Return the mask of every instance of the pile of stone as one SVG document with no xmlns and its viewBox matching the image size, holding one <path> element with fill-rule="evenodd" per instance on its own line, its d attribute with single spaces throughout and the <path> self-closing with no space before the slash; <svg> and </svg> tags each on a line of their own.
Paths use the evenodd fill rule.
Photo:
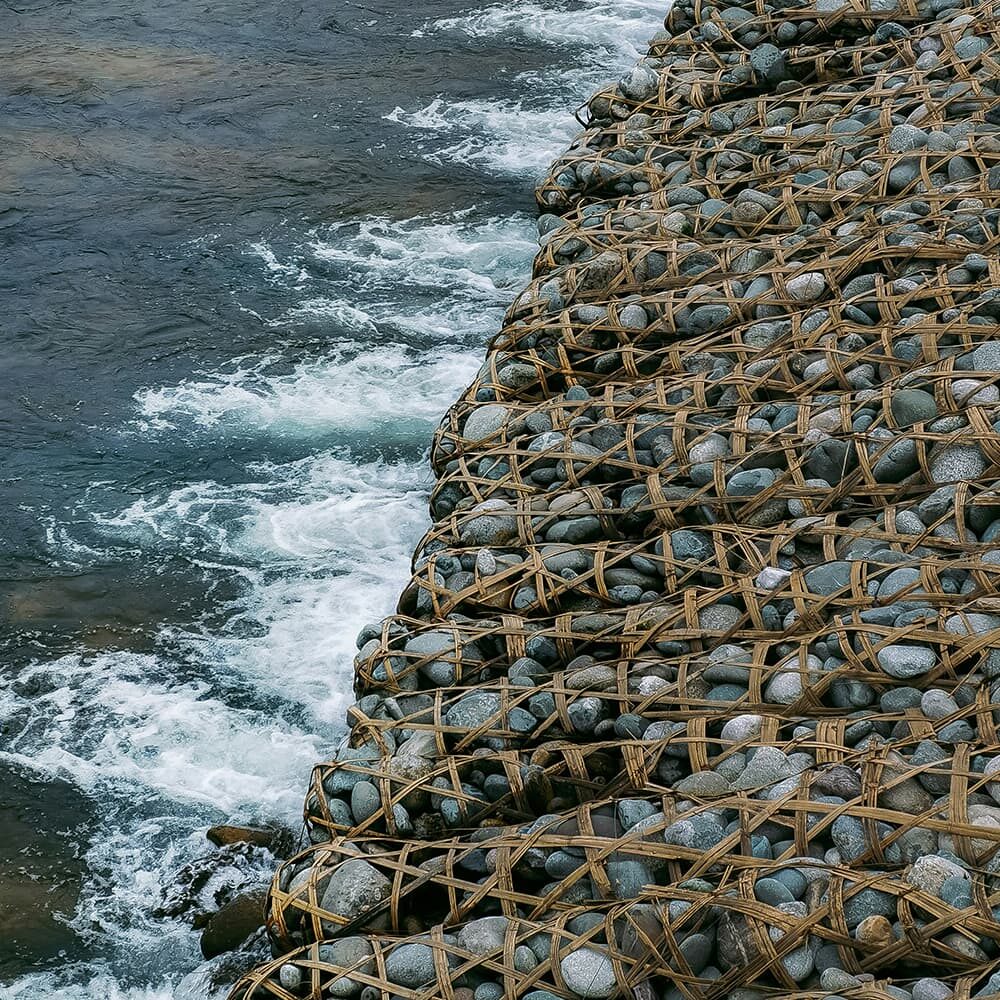
<svg viewBox="0 0 1000 1000">
<path fill-rule="evenodd" d="M 538 189 L 540 247 L 532 280 L 514 303 L 475 380 L 442 421 L 433 445 L 432 528 L 419 545 L 398 613 L 361 631 L 348 735 L 332 760 L 316 766 L 305 805 L 310 847 L 281 865 L 267 899 L 267 922 L 277 959 L 238 984 L 233 999 L 527 1000 L 765 1000 L 966 1000 L 1000 991 L 1000 3 L 926 0 L 676 0 L 645 58 L 588 104 L 589 124 Z"/>
</svg>

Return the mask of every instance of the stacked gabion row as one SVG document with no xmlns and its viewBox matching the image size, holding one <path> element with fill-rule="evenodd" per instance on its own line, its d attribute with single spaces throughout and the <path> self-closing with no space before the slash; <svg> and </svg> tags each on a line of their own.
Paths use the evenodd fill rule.
<svg viewBox="0 0 1000 1000">
<path fill-rule="evenodd" d="M 957 1000 L 1000 993 L 1000 5 L 953 0 L 676 0 L 647 55 L 618 85 L 591 98 L 588 125 L 538 189 L 540 248 L 532 281 L 514 303 L 475 381 L 444 418 L 434 442 L 433 527 L 419 545 L 397 615 L 361 631 L 349 735 L 332 761 L 316 766 L 305 805 L 311 847 L 280 866 L 269 896 L 266 921 L 278 958 L 237 985 L 233 998 L 404 1000 L 692 1000 L 699 998 L 822 1000 Z"/>
</svg>

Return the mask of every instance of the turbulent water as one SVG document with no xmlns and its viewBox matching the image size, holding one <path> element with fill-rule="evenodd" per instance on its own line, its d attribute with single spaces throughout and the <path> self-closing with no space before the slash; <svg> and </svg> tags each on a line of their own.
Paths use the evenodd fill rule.
<svg viewBox="0 0 1000 1000">
<path fill-rule="evenodd" d="M 173 0 L 23 0 L 0 6 L 0 251 L 0 343 L 0 886 L 0 998 L 202 998 L 215 994 L 193 930 L 182 920 L 154 915 L 173 874 L 208 850 L 204 829 L 217 822 L 279 822 L 297 828 L 308 769 L 341 735 L 356 631 L 391 610 L 426 522 L 426 444 L 442 412 L 468 381 L 534 255 L 531 184 L 577 128 L 571 112 L 602 79 L 623 69 L 658 26 L 663 0 L 551 0 L 471 8 L 450 0 L 195 4 Z M 265 878 L 270 858 L 256 857 L 236 875 L 249 883 Z"/>
</svg>

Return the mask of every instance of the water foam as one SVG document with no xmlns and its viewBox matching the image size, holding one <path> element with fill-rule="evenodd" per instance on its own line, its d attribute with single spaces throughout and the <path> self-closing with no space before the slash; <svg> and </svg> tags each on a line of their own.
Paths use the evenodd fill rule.
<svg viewBox="0 0 1000 1000">
<path fill-rule="evenodd" d="M 408 575 L 408 558 L 426 525 L 426 501 L 430 478 L 423 466 L 377 461 L 362 464 L 346 453 L 322 453 L 290 464 L 256 463 L 250 469 L 255 481 L 228 486 L 210 482 L 191 484 L 159 496 L 145 497 L 115 515 L 99 519 L 102 530 L 110 539 L 139 546 L 151 556 L 174 552 L 230 569 L 246 578 L 247 587 L 221 633 L 171 632 L 172 642 L 202 662 L 206 676 L 235 675 L 253 681 L 254 687 L 294 701 L 323 728 L 340 724 L 350 694 L 355 635 L 364 623 L 390 610 Z"/>
<path fill-rule="evenodd" d="M 202 430 L 309 436 L 355 431 L 423 439 L 461 387 L 470 380 L 477 367 L 471 359 L 451 350 L 424 354 L 397 344 L 382 348 L 360 345 L 334 350 L 322 358 L 303 361 L 284 372 L 281 357 L 237 358 L 231 371 L 221 371 L 174 385 L 141 391 L 136 396 L 144 429 L 171 430 L 186 424 Z"/>
<path fill-rule="evenodd" d="M 524 102 L 478 100 L 452 103 L 440 97 L 412 112 L 397 106 L 385 119 L 410 128 L 435 133 L 461 133 L 464 137 L 460 141 L 433 149 L 423 154 L 429 162 L 452 163 L 485 169 L 490 172 L 537 177 L 543 173 L 557 153 L 569 143 L 578 127 L 566 111 L 562 102 L 543 108 L 532 108 Z"/>
<path fill-rule="evenodd" d="M 665 17 L 666 5 L 660 0 L 587 0 L 581 5 L 525 2 L 514 5 L 502 3 L 485 7 L 457 17 L 438 19 L 421 28 L 422 33 L 457 32 L 478 39 L 521 37 L 540 44 L 570 46 L 574 48 L 575 61 L 600 66 L 605 75 L 617 66 L 622 67 L 645 51 L 646 43 Z"/>
<path fill-rule="evenodd" d="M 275 329 L 293 328 L 305 320 L 326 322 L 331 328 L 329 347 L 321 356 L 302 359 L 289 366 L 286 356 L 236 358 L 228 368 L 172 385 L 145 389 L 136 394 L 141 430 L 173 431 L 184 427 L 228 433 L 270 433 L 306 437 L 341 432 L 361 432 L 426 440 L 427 433 L 475 371 L 478 364 L 469 351 L 497 328 L 517 282 L 527 269 L 535 249 L 532 223 L 525 216 L 474 221 L 467 212 L 448 217 L 425 217 L 399 222 L 384 218 L 369 218 L 312 229 L 285 255 L 265 240 L 255 243 L 248 252 L 262 263 L 269 281 L 280 283 L 294 304 L 270 322 Z"/>
<path fill-rule="evenodd" d="M 518 74 L 507 81 L 509 90 L 521 95 L 521 99 L 449 101 L 440 96 L 416 110 L 397 107 L 385 118 L 436 139 L 431 149 L 426 141 L 417 146 L 429 162 L 459 164 L 493 173 L 539 178 L 580 129 L 566 110 L 583 102 L 593 90 L 637 59 L 645 51 L 647 41 L 666 12 L 662 0 L 589 0 L 583 4 L 552 5 L 534 2 L 492 5 L 467 14 L 428 22 L 416 34 L 456 34 L 479 40 L 520 38 L 545 46 L 572 50 L 572 69 L 567 69 L 564 60 L 543 70 Z M 436 140 L 439 135 L 459 135 L 460 139 L 443 145 Z"/>
</svg>

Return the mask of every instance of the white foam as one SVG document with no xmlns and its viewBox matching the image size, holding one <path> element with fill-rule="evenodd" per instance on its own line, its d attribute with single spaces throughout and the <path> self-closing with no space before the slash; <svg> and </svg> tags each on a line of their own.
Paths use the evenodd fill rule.
<svg viewBox="0 0 1000 1000">
<path fill-rule="evenodd" d="M 251 810 L 292 821 L 301 809 L 301 782 L 319 753 L 323 740 L 282 720 L 280 713 L 233 706 L 214 694 L 208 681 L 174 681 L 160 656 L 114 651 L 94 656 L 72 655 L 22 671 L 21 678 L 54 677 L 59 682 L 51 689 L 32 694 L 28 706 L 11 689 L 0 693 L 0 709 L 31 708 L 32 724 L 24 740 L 14 739 L 12 751 L 1 756 L 67 778 L 88 791 L 99 792 L 104 786 L 151 790 L 180 803 L 207 808 L 219 818 Z"/>
<path fill-rule="evenodd" d="M 451 103 L 438 98 L 424 107 L 411 112 L 398 107 L 385 118 L 410 128 L 437 133 L 443 132 L 464 134 L 460 141 L 424 153 L 424 159 L 439 163 L 454 163 L 483 168 L 491 172 L 515 175 L 540 176 L 559 152 L 571 141 L 578 127 L 562 101 L 544 109 L 534 109 L 520 102 L 480 100 Z"/>
<path fill-rule="evenodd" d="M 203 662 L 206 677 L 235 674 L 254 683 L 255 688 L 295 702 L 326 728 L 339 726 L 351 694 L 354 638 L 363 624 L 390 612 L 409 575 L 409 556 L 425 527 L 429 471 L 407 463 L 359 462 L 344 454 L 325 453 L 285 465 L 262 463 L 251 468 L 258 481 L 226 487 L 212 482 L 188 485 L 163 495 L 142 498 L 120 513 L 100 519 L 101 529 L 112 538 L 136 545 L 150 553 L 181 551 L 200 561 L 229 566 L 247 580 L 247 592 L 234 607 L 226 628 L 209 636 L 174 630 L 170 640 Z"/>
<path fill-rule="evenodd" d="M 457 17 L 439 19 L 425 26 L 422 32 L 459 32 L 474 38 L 508 38 L 516 36 L 547 45 L 574 46 L 574 60 L 603 65 L 605 74 L 613 70 L 615 65 L 644 54 L 647 41 L 662 25 L 669 6 L 661 0 L 587 0 L 583 4 L 522 2 L 517 4 L 497 3 Z"/>
<path fill-rule="evenodd" d="M 26 975 L 7 987 L 0 986 L 0 1000 L 95 1000 L 209 1000 L 210 995 L 206 992 L 181 994 L 169 986 L 157 987 L 123 987 L 115 977 L 96 966 L 86 965 L 75 965 L 63 970 L 61 974 L 46 972 Z M 69 977 L 77 978 L 77 982 L 66 984 Z M 219 991 L 214 995 L 220 997 L 224 994 Z"/>
<path fill-rule="evenodd" d="M 176 385 L 140 391 L 136 397 L 143 427 L 159 430 L 174 429 L 186 423 L 205 430 L 310 436 L 346 431 L 386 432 L 393 428 L 408 435 L 426 434 L 462 387 L 470 381 L 477 368 L 474 359 L 450 350 L 423 354 L 396 344 L 381 348 L 364 346 L 339 349 L 320 359 L 300 362 L 289 371 L 275 373 L 280 357 L 238 359 L 235 369 L 185 381 Z"/>
<path fill-rule="evenodd" d="M 425 436 L 477 369 L 477 360 L 469 350 L 498 328 L 503 312 L 527 270 L 536 247 L 531 221 L 521 216 L 472 222 L 467 212 L 447 217 L 429 217 L 402 221 L 374 217 L 322 227 L 305 234 L 305 251 L 317 264 L 311 272 L 299 251 L 287 262 L 265 241 L 250 247 L 272 280 L 285 283 L 295 294 L 295 304 L 271 323 L 276 327 L 293 327 L 305 320 L 330 323 L 331 347 L 324 355 L 299 361 L 290 368 L 278 356 L 236 359 L 230 367 L 173 385 L 148 388 L 136 394 L 141 430 L 173 431 L 184 426 L 220 432 L 309 436 L 348 431 Z M 372 343 L 383 329 L 403 342 Z"/>
<path fill-rule="evenodd" d="M 400 220 L 378 217 L 347 221 L 311 231 L 308 245 L 319 260 L 342 263 L 353 290 L 376 294 L 377 302 L 385 298 L 398 309 L 406 308 L 404 300 L 414 291 L 434 294 L 446 300 L 458 296 L 471 296 L 474 301 L 496 306 L 507 301 L 537 249 L 533 221 L 522 215 L 474 220 L 471 209 L 451 215 Z"/>
</svg>

